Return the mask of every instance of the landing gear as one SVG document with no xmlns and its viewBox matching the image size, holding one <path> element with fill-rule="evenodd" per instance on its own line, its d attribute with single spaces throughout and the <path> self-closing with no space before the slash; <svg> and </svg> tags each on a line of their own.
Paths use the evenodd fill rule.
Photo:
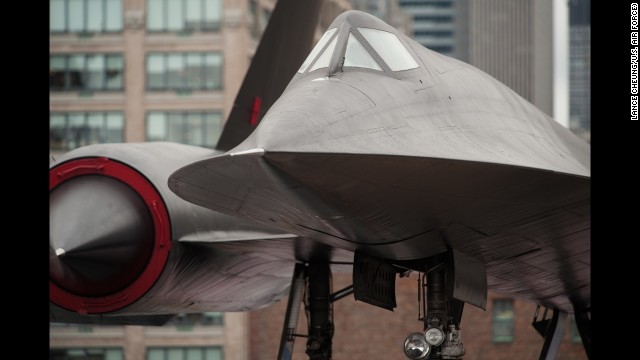
<svg viewBox="0 0 640 360">
<path fill-rule="evenodd" d="M 279 353 L 278 360 L 292 360 L 294 338 L 299 337 L 307 337 L 306 352 L 310 360 L 332 360 L 333 318 L 333 302 L 353 293 L 355 300 L 390 310 L 396 307 L 395 290 L 395 279 L 398 273 L 405 274 L 412 270 L 418 271 L 421 275 L 418 281 L 419 320 L 423 322 L 423 330 L 410 335 L 404 343 L 405 355 L 411 359 L 431 359 L 460 360 L 465 353 L 461 338 L 460 323 L 465 302 L 485 309 L 487 296 L 486 271 L 482 263 L 455 250 L 429 258 L 398 264 L 370 256 L 358 251 L 354 253 L 353 272 L 353 284 L 332 294 L 330 265 L 329 261 L 312 261 L 307 264 L 300 263 L 295 266 Z M 296 333 L 300 302 L 304 302 L 308 320 L 308 334 L 303 335 Z"/>
<path fill-rule="evenodd" d="M 591 346 L 590 307 L 583 307 L 578 304 L 574 303 L 573 305 L 576 324 L 580 335 L 588 358 L 591 359 Z"/>
<path fill-rule="evenodd" d="M 415 340 L 407 347 L 409 337 L 405 342 L 405 355 L 411 359 L 461 359 L 465 352 L 461 338 L 460 322 L 464 303 L 447 295 L 445 288 L 446 267 L 441 263 L 418 279 L 419 302 L 426 316 L 420 318 L 420 311 L 418 316 L 424 325 L 424 335 L 422 339 L 426 344 L 422 344 L 423 352 L 415 352 L 415 342 L 420 339 L 415 339 L 415 332 L 409 336 Z"/>
<path fill-rule="evenodd" d="M 327 360 L 332 358 L 332 339 L 334 332 L 332 304 L 330 300 L 331 290 L 331 284 L 330 279 L 331 275 L 328 263 L 311 263 L 308 268 L 308 293 L 309 331 L 306 352 L 310 360 Z"/>
<path fill-rule="evenodd" d="M 486 305 L 486 298 L 487 290 L 485 269 L 481 263 L 463 254 L 454 250 L 444 255 L 426 259 L 418 266 L 422 274 L 418 278 L 418 301 L 419 305 L 418 320 L 423 321 L 423 333 L 411 333 L 405 341 L 405 355 L 411 359 L 445 359 L 452 360 L 462 359 L 465 353 L 461 337 L 460 324 L 465 301 L 484 309 Z M 416 264 L 407 264 L 415 268 Z"/>
<path fill-rule="evenodd" d="M 307 337 L 306 352 L 310 360 L 332 360 L 332 340 L 334 332 L 333 317 L 333 302 L 353 293 L 353 287 L 350 286 L 331 295 L 331 275 L 329 262 L 321 262 L 301 263 L 296 264 L 292 281 L 278 357 L 278 360 L 292 360 L 294 341 L 296 337 Z M 303 301 L 308 319 L 308 335 L 296 334 L 296 325 L 298 320 L 300 304 Z"/>
<path fill-rule="evenodd" d="M 567 316 L 567 314 L 557 309 L 553 309 L 552 317 L 548 319 L 546 318 L 547 310 L 546 308 L 543 314 L 542 319 L 538 319 L 538 317 L 540 306 L 538 306 L 534 315 L 534 319 L 532 323 L 534 327 L 544 339 L 543 347 L 539 359 L 542 360 L 551 360 L 555 359 L 563 337 Z"/>
</svg>

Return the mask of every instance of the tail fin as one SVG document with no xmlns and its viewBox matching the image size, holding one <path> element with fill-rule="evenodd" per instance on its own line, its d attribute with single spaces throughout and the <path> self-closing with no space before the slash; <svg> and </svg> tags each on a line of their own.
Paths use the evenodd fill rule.
<svg viewBox="0 0 640 360">
<path fill-rule="evenodd" d="M 229 150 L 237 145 L 251 134 L 261 119 L 271 106 L 280 96 L 312 48 L 315 32 L 318 22 L 322 0 L 278 0 L 276 5 L 241 86 L 216 148 L 225 151 Z"/>
</svg>

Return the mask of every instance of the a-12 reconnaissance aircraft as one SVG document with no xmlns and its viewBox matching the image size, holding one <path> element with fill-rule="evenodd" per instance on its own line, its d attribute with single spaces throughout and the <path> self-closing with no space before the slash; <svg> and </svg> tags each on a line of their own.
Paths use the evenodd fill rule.
<svg viewBox="0 0 640 360">
<path fill-rule="evenodd" d="M 484 309 L 488 289 L 554 310 L 553 315 L 534 324 L 545 338 L 541 358 L 555 358 L 567 313 L 574 313 L 587 353 L 590 357 L 590 146 L 494 78 L 467 64 L 430 51 L 369 14 L 351 10 L 337 17 L 309 54 L 321 1 L 279 0 L 237 98 L 217 150 L 170 143 L 112 144 L 94 145 L 71 151 L 50 167 L 50 321 L 116 324 L 161 324 L 176 313 L 211 311 L 247 311 L 266 306 L 289 294 L 289 302 L 278 359 L 290 359 L 300 300 L 307 303 L 310 314 L 306 352 L 310 359 L 330 359 L 333 330 L 331 302 L 353 292 L 355 299 L 388 309 L 395 308 L 395 277 L 414 270 L 422 274 L 423 332 L 410 334 L 404 344 L 406 356 L 413 359 L 461 359 L 465 352 L 459 333 L 464 302 Z M 353 273 L 353 286 L 331 294 L 331 269 L 346 268 Z"/>
</svg>

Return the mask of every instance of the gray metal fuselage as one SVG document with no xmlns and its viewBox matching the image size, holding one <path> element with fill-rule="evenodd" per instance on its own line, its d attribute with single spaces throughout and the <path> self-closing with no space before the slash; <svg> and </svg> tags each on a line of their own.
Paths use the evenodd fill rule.
<svg viewBox="0 0 640 360">
<path fill-rule="evenodd" d="M 472 66 L 425 49 L 373 17 L 359 12 L 346 12 L 329 27 L 338 27 L 336 46 L 328 67 L 297 74 L 251 136 L 229 152 L 184 167 L 169 177 L 169 188 L 185 200 L 326 244 L 331 247 L 351 251 L 359 250 L 395 262 L 422 259 L 453 248 L 477 259 L 486 266 L 490 290 L 572 312 L 572 302 L 590 305 L 590 146 L 564 128 L 500 82 Z M 360 37 L 361 43 L 383 67 L 382 71 L 343 66 L 348 35 L 360 26 L 395 33 L 420 67 L 403 71 L 391 71 L 374 49 Z"/>
</svg>

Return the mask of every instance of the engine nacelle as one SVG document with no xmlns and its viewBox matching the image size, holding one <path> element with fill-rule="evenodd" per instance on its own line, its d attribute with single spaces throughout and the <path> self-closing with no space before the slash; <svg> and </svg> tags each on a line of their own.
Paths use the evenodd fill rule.
<svg viewBox="0 0 640 360">
<path fill-rule="evenodd" d="M 243 311 L 269 305 L 286 293 L 294 267 L 293 257 L 262 256 L 255 248 L 237 250 L 230 242 L 250 244 L 246 239 L 259 239 L 290 244 L 295 240 L 293 236 L 254 225 L 182 200 L 168 189 L 167 180 L 170 174 L 185 165 L 215 154 L 214 150 L 173 143 L 95 144 L 71 151 L 50 166 L 50 287 L 51 317 L 53 321 L 73 321 L 80 314 L 99 314 L 137 316 L 209 311 Z"/>
</svg>

